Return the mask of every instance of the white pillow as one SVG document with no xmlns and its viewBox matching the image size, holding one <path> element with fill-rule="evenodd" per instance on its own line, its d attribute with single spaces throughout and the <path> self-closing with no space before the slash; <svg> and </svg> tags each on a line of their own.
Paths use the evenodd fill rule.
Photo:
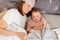
<svg viewBox="0 0 60 40">
<path fill-rule="evenodd" d="M 43 40 L 57 40 L 57 38 L 54 31 L 50 30 L 46 30 L 44 33 L 43 38 Z"/>
<path fill-rule="evenodd" d="M 60 28 L 56 29 L 53 29 L 53 32 L 54 30 L 58 39 L 59 40 L 60 40 Z"/>
<path fill-rule="evenodd" d="M 51 28 L 55 28 L 60 27 L 60 15 L 56 15 L 48 14 L 43 14 L 43 15 L 47 21 L 48 21 L 51 26 Z"/>
</svg>

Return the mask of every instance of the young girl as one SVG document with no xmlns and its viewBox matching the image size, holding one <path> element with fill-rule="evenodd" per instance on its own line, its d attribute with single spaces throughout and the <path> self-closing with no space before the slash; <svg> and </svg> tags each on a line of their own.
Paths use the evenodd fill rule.
<svg viewBox="0 0 60 40">
<path fill-rule="evenodd" d="M 29 34 L 30 35 L 28 35 L 30 39 L 30 37 L 37 40 L 40 40 L 42 36 L 45 29 L 50 29 L 50 27 L 47 21 L 47 20 L 44 19 L 42 15 L 41 10 L 37 8 L 33 8 L 31 12 L 32 13 L 31 18 L 32 19 L 27 22 L 27 29 L 26 29 Z M 35 37 L 38 36 L 40 38 Z"/>
<path fill-rule="evenodd" d="M 41 30 L 49 28 L 47 27 L 50 26 L 47 21 L 47 20 L 44 19 L 42 15 L 41 10 L 37 8 L 33 8 L 31 14 L 32 12 L 31 21 L 30 19 L 27 23 L 27 32 L 31 32 L 33 28 L 35 30 Z"/>
</svg>

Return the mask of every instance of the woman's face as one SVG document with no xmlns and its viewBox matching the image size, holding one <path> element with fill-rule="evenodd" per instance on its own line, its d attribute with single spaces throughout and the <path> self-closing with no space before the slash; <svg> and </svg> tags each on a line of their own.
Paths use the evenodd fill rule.
<svg viewBox="0 0 60 40">
<path fill-rule="evenodd" d="M 37 22 L 40 21 L 41 17 L 42 17 L 40 12 L 38 11 L 36 12 L 32 12 L 32 17 L 33 21 Z"/>
<path fill-rule="evenodd" d="M 30 10 L 31 12 L 32 7 L 28 4 L 24 3 L 22 9 L 24 14 L 27 14 Z"/>
</svg>

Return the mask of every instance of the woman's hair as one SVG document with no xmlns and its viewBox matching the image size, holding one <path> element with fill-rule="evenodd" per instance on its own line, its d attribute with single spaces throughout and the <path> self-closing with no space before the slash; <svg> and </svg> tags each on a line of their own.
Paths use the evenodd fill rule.
<svg viewBox="0 0 60 40">
<path fill-rule="evenodd" d="M 25 2 L 26 1 L 21 1 L 18 5 L 17 7 L 19 12 L 20 12 L 20 14 L 24 16 L 23 13 L 23 9 L 22 11 L 23 5 Z"/>
</svg>

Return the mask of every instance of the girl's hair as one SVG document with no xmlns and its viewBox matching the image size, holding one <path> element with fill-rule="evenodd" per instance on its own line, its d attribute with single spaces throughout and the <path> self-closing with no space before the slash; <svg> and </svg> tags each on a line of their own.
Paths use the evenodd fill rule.
<svg viewBox="0 0 60 40">
<path fill-rule="evenodd" d="M 33 9 L 27 14 L 27 17 L 31 16 L 33 12 L 38 12 L 39 11 L 42 15 L 42 13 L 41 9 L 37 8 L 33 7 L 35 8 L 31 8 Z"/>
<path fill-rule="evenodd" d="M 37 8 L 33 8 L 31 11 L 31 19 L 32 17 L 32 13 L 35 12 L 40 12 L 41 16 L 42 14 L 42 13 L 41 9 Z M 42 16 L 41 19 L 39 20 L 42 20 Z"/>
<path fill-rule="evenodd" d="M 42 15 L 41 9 L 37 8 L 32 8 L 31 13 L 32 14 L 34 12 L 40 12 Z"/>
<path fill-rule="evenodd" d="M 23 13 L 23 9 L 22 11 L 23 5 L 25 2 L 26 1 L 21 1 L 18 5 L 17 7 L 19 12 L 20 12 L 20 14 L 24 16 Z"/>
</svg>

